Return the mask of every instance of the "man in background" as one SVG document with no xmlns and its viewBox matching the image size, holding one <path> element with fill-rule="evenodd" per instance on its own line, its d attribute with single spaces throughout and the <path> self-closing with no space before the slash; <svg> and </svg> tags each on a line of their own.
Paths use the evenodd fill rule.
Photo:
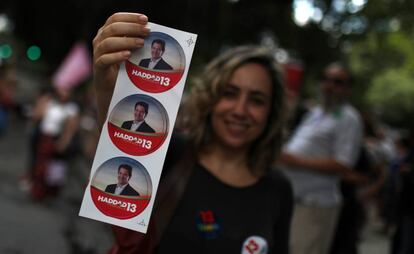
<svg viewBox="0 0 414 254">
<path fill-rule="evenodd" d="M 307 113 L 286 145 L 281 155 L 280 160 L 284 172 L 291 182 L 293 187 L 295 199 L 295 206 L 291 230 L 291 254 L 325 254 L 329 252 L 330 245 L 334 234 L 341 205 L 341 195 L 339 187 L 339 180 L 342 176 L 354 174 L 352 170 L 358 155 L 362 137 L 362 125 L 359 114 L 347 101 L 351 88 L 351 79 L 350 74 L 344 66 L 338 63 L 332 63 L 325 68 L 320 84 L 321 105 L 312 109 Z"/>
</svg>

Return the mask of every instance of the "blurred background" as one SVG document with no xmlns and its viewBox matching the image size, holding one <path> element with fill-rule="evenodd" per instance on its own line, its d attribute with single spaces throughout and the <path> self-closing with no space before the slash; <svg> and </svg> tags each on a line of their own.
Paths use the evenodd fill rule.
<svg viewBox="0 0 414 254">
<path fill-rule="evenodd" d="M 0 5 L 0 141 L 0 253 L 105 253 L 113 240 L 108 225 L 77 217 L 78 211 L 91 166 L 98 137 L 95 119 L 96 110 L 91 89 L 91 42 L 99 28 L 112 13 L 122 11 L 145 13 L 152 22 L 198 34 L 198 39 L 191 65 L 189 77 L 190 82 L 209 60 L 228 47 L 241 44 L 260 44 L 272 47 L 285 75 L 293 114 L 300 115 L 301 109 L 312 103 L 317 94 L 317 84 L 324 66 L 331 61 L 341 61 L 347 64 L 354 75 L 354 83 L 352 101 L 375 128 L 375 144 L 384 148 L 383 165 L 386 171 L 401 151 L 398 141 L 408 136 L 414 125 L 414 30 L 414 2 L 410 0 L 254 0 L 173 0 L 132 1 L 96 0 L 41 1 L 1 0 Z M 38 144 L 48 142 L 38 139 L 42 118 L 51 101 L 56 101 L 67 107 L 65 125 L 59 129 L 67 138 L 61 141 L 62 157 L 56 159 L 55 174 L 49 178 L 58 188 L 50 190 L 36 189 L 27 179 L 36 172 L 32 170 L 38 163 Z M 394 227 L 393 218 L 384 207 L 392 206 L 382 193 L 395 193 L 384 185 L 382 191 L 373 196 L 367 209 L 368 218 L 358 243 L 360 253 L 390 253 Z M 404 151 L 412 149 L 410 142 L 402 145 Z M 70 94 L 61 94 L 57 90 L 70 91 Z M 292 129 L 296 118 L 292 117 Z"/>
</svg>

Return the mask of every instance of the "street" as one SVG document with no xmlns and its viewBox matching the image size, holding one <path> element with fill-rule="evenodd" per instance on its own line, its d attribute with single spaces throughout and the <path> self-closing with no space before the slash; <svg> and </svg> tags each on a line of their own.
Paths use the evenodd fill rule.
<svg viewBox="0 0 414 254">
<path fill-rule="evenodd" d="M 109 248 L 112 242 L 112 236 L 109 226 L 103 223 L 84 218 L 78 216 L 81 201 L 83 194 L 83 187 L 86 183 L 90 168 L 84 161 L 78 158 L 72 161 L 66 185 L 57 199 L 52 199 L 41 202 L 32 201 L 19 183 L 19 178 L 27 171 L 28 159 L 28 133 L 25 123 L 16 119 L 12 119 L 12 123 L 6 135 L 0 138 L 0 169 L 1 173 L 0 184 L 0 202 L 1 206 L 0 217 L 0 254 L 26 254 L 33 253 L 54 254 L 58 253 L 63 254 L 77 253 L 82 254 L 105 253 Z"/>
</svg>

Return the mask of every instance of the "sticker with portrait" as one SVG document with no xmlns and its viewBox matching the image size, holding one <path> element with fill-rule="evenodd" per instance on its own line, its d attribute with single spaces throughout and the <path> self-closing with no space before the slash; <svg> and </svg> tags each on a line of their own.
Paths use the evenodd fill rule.
<svg viewBox="0 0 414 254">
<path fill-rule="evenodd" d="M 93 176 L 90 190 L 93 202 L 102 213 L 108 216 L 120 219 L 128 219 L 138 215 L 148 206 L 152 193 L 152 184 L 150 176 L 148 172 L 142 164 L 135 160 L 127 157 L 117 157 L 109 160 L 100 165 Z"/>
<path fill-rule="evenodd" d="M 168 133 L 168 127 L 169 123 L 167 113 L 163 106 L 155 99 L 147 95 L 139 94 L 135 94 L 124 98 L 116 105 L 110 114 L 108 122 L 108 132 L 112 141 L 119 149 L 128 154 L 139 156 L 150 154 L 160 147 L 164 141 Z"/>
<path fill-rule="evenodd" d="M 149 36 L 145 38 L 144 47 L 134 51 L 128 61 L 125 62 L 126 71 L 132 83 L 142 90 L 153 93 L 159 93 L 164 92 L 174 87 L 181 79 L 183 75 L 185 67 L 185 57 L 183 49 L 175 39 L 166 33 L 158 32 L 151 32 Z"/>
<path fill-rule="evenodd" d="M 196 41 L 198 35 L 151 23 L 147 23 L 152 32 L 146 39 L 144 47 L 131 55 L 130 59 L 125 61 L 120 64 L 116 82 L 109 106 L 107 115 L 101 131 L 94 159 L 92 164 L 89 182 L 85 190 L 79 215 L 85 217 L 126 228 L 143 233 L 147 232 L 165 159 L 175 123 Z M 148 62 L 153 56 L 158 60 L 152 63 Z M 129 188 L 124 187 L 128 181 Z M 131 174 L 128 172 L 131 166 Z"/>
</svg>

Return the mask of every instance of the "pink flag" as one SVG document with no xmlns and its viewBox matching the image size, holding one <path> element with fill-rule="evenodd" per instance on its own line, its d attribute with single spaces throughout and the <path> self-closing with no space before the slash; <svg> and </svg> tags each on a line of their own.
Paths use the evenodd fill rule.
<svg viewBox="0 0 414 254">
<path fill-rule="evenodd" d="M 57 88 L 71 89 L 87 79 L 91 75 L 92 67 L 91 58 L 86 45 L 84 42 L 79 41 L 73 46 L 64 60 L 58 69 L 53 76 L 52 81 L 53 86 Z"/>
</svg>

